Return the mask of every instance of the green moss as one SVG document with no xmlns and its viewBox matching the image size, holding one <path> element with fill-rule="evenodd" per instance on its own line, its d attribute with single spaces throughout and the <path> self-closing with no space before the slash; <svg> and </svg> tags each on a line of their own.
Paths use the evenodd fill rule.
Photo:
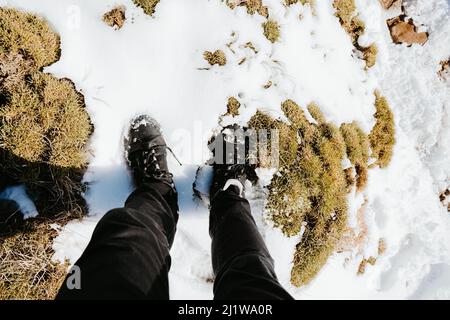
<svg viewBox="0 0 450 320">
<path fill-rule="evenodd" d="M 310 114 L 313 118 L 315 120 L 320 124 L 325 122 L 325 118 L 319 107 L 316 104 L 312 103 L 309 105 L 308 106 L 308 110 Z"/>
<path fill-rule="evenodd" d="M 290 123 L 285 123 L 279 120 L 275 120 L 261 112 L 257 112 L 250 120 L 249 127 L 257 129 L 280 129 L 280 166 L 278 174 L 274 175 L 271 183 L 268 188 L 267 208 L 269 215 L 275 226 L 279 228 L 288 236 L 293 236 L 299 234 L 302 224 L 306 223 L 305 232 L 301 241 L 297 246 L 291 277 L 292 283 L 297 286 L 305 285 L 314 277 L 325 263 L 334 250 L 337 241 L 343 232 L 346 223 L 347 205 L 347 178 L 341 164 L 346 152 L 346 145 L 339 129 L 331 123 L 327 122 L 317 106 L 312 104 L 308 108 L 311 114 L 319 124 L 310 123 L 302 109 L 293 100 L 287 100 L 282 105 L 282 110 Z"/>
<path fill-rule="evenodd" d="M 217 50 L 213 52 L 207 51 L 204 52 L 204 58 L 210 65 L 214 65 L 216 64 L 220 66 L 222 66 L 226 65 L 227 61 L 225 54 L 222 50 Z"/>
<path fill-rule="evenodd" d="M 267 39 L 272 43 L 277 42 L 280 36 L 280 28 L 279 23 L 273 20 L 269 20 L 264 23 L 263 24 L 264 34 Z"/>
<path fill-rule="evenodd" d="M 343 137 L 346 144 L 346 149 L 347 155 L 351 163 L 354 165 L 356 173 L 356 182 L 357 190 L 361 190 L 364 189 L 367 183 L 368 173 L 369 147 L 369 141 L 368 137 L 358 125 L 357 123 L 353 122 L 353 123 L 341 125 L 340 129 Z"/>
<path fill-rule="evenodd" d="M 376 110 L 375 116 L 376 123 L 371 132 L 369 138 L 372 149 L 372 157 L 377 158 L 376 164 L 382 168 L 387 167 L 391 160 L 393 152 L 393 147 L 395 143 L 395 132 L 394 117 L 390 107 L 386 99 L 377 92 L 375 92 L 376 98 L 375 104 Z"/>
<path fill-rule="evenodd" d="M 355 48 L 362 52 L 364 60 L 366 61 L 366 68 L 370 68 L 375 65 L 378 52 L 377 45 L 373 44 L 368 47 L 363 47 L 359 45 L 358 41 L 360 36 L 364 34 L 365 30 L 365 26 L 364 22 L 360 19 L 356 12 L 356 6 L 354 0 L 335 0 L 333 4 L 336 11 L 335 15 L 339 18 L 341 24 L 351 38 Z"/>
<path fill-rule="evenodd" d="M 301 240 L 296 247 L 291 274 L 291 281 L 296 287 L 308 284 L 318 273 L 335 250 L 346 229 L 348 205 L 347 207 L 347 197 L 352 185 L 356 184 L 357 190 L 362 191 L 367 185 L 369 153 L 372 146 L 372 154 L 377 157 L 379 166 L 385 166 L 392 153 L 394 128 L 392 114 L 386 100 L 377 93 L 377 112 L 375 116 L 377 122 L 369 137 L 356 123 L 342 124 L 340 128 L 328 122 L 318 106 L 312 103 L 307 108 L 309 113 L 316 123 L 310 122 L 304 110 L 291 100 L 283 102 L 281 108 L 288 121 L 284 122 L 259 111 L 249 120 L 248 127 L 256 129 L 278 129 L 279 139 L 279 167 L 268 188 L 269 192 L 266 205 L 268 215 L 276 227 L 280 228 L 286 236 L 297 236 L 304 226 L 304 232 Z M 343 169 L 343 160 L 347 156 L 354 167 Z M 260 162 L 259 166 L 265 167 Z"/>
<path fill-rule="evenodd" d="M 262 0 L 253 0 L 239 1 L 227 0 L 227 5 L 232 9 L 233 9 L 237 6 L 245 6 L 248 14 L 253 15 L 257 13 L 262 16 L 267 18 L 269 15 L 267 6 L 264 6 Z"/>
<path fill-rule="evenodd" d="M 137 6 L 142 8 L 146 14 L 151 16 L 154 14 L 156 6 L 161 1 L 159 0 L 133 0 L 133 1 Z"/>
</svg>

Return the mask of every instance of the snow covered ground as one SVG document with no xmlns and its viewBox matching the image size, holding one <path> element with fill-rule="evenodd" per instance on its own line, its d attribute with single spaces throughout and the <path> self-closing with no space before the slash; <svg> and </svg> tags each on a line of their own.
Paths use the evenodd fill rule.
<svg viewBox="0 0 450 320">
<path fill-rule="evenodd" d="M 356 212 L 367 198 L 365 217 L 369 232 L 361 248 L 333 255 L 316 279 L 305 288 L 293 288 L 289 282 L 291 262 L 297 237 L 286 238 L 264 218 L 264 178 L 250 195 L 254 215 L 276 263 L 276 271 L 282 284 L 298 299 L 332 298 L 343 299 L 363 299 L 450 298 L 450 215 L 439 200 L 439 194 L 450 185 L 450 82 L 438 79 L 439 62 L 450 57 L 450 0 L 411 0 L 406 3 L 407 13 L 430 34 L 426 45 L 408 47 L 392 43 L 385 20 L 399 12 L 386 12 L 375 0 L 355 0 L 368 32 L 360 39 L 361 44 L 376 43 L 379 49 L 377 64 L 366 72 L 365 63 L 354 55 L 352 42 L 334 15 L 331 0 L 318 0 L 314 15 L 310 7 L 297 4 L 286 8 L 281 0 L 265 0 L 271 16 L 281 24 L 281 39 L 273 45 L 263 36 L 261 24 L 265 19 L 259 15 L 249 16 L 243 7 L 231 11 L 221 0 L 161 0 L 153 17 L 147 16 L 129 0 L 39 0 L 0 0 L 0 4 L 28 10 L 45 17 L 61 36 L 61 60 L 44 70 L 57 76 L 71 78 L 83 95 L 96 130 L 89 145 L 92 156 L 85 179 L 89 187 L 86 195 L 90 216 L 80 222 L 73 222 L 64 227 L 55 241 L 55 259 L 69 258 L 74 263 L 84 249 L 97 222 L 107 210 L 122 205 L 133 187 L 124 162 L 122 142 L 124 129 L 134 115 L 147 111 L 161 123 L 168 143 L 184 164 L 180 167 L 172 158 L 170 164 L 180 196 L 180 222 L 172 251 L 173 265 L 170 275 L 171 297 L 175 299 L 211 299 L 212 293 L 207 207 L 193 199 L 192 186 L 197 168 L 204 163 L 208 155 L 206 141 L 218 124 L 218 117 L 225 112 L 228 96 L 238 96 L 243 105 L 238 121 L 245 123 L 258 108 L 278 116 L 281 102 L 289 98 L 304 106 L 313 100 L 321 107 L 326 117 L 338 125 L 356 120 L 367 133 L 374 124 L 374 90 L 378 89 L 388 98 L 395 116 L 397 139 L 392 162 L 387 169 L 371 169 L 368 186 L 364 193 L 350 196 L 350 225 L 357 227 Z M 126 5 L 127 21 L 122 29 L 115 31 L 102 21 L 101 16 L 118 4 Z M 386 240 L 386 252 L 362 275 L 356 275 L 361 259 L 376 255 L 380 237 Z M 223 49 L 229 62 L 223 67 L 215 66 L 208 70 L 202 52 Z M 251 40 L 258 53 L 244 46 Z M 269 80 L 274 84 L 268 89 L 262 88 Z"/>
</svg>

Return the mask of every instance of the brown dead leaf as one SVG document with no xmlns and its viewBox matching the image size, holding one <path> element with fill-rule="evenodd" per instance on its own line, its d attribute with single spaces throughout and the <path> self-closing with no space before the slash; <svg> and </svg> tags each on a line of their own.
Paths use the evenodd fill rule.
<svg viewBox="0 0 450 320">
<path fill-rule="evenodd" d="M 402 4 L 402 0 L 380 0 L 380 2 L 385 9 L 390 9 L 392 7 L 400 7 Z"/>
<path fill-rule="evenodd" d="M 391 36 L 394 43 L 399 44 L 405 43 L 409 45 L 416 44 L 423 45 L 428 39 L 428 34 L 425 32 L 417 32 L 414 24 L 412 20 L 404 21 L 404 17 L 400 16 L 394 18 L 387 21 L 388 26 L 390 30 Z"/>
<path fill-rule="evenodd" d="M 448 60 L 440 62 L 441 68 L 438 73 L 439 77 L 443 80 L 446 80 L 448 75 L 449 75 L 450 71 L 450 57 Z"/>
</svg>

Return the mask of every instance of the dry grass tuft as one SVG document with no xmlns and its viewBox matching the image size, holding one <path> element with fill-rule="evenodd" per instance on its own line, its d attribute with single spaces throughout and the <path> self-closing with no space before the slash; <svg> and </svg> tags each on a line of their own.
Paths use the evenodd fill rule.
<svg viewBox="0 0 450 320">
<path fill-rule="evenodd" d="M 107 25 L 116 29 L 118 29 L 122 28 L 126 20 L 126 16 L 125 14 L 126 8 L 123 6 L 117 6 L 103 15 L 103 20 Z"/>
<path fill-rule="evenodd" d="M 0 56 L 0 90 L 10 91 L 15 87 L 17 87 L 20 83 L 25 81 L 25 76 L 33 72 L 34 66 L 34 61 L 24 59 L 23 55 L 19 54 L 15 54 L 11 53 L 7 54 L 2 53 Z"/>
<path fill-rule="evenodd" d="M 54 253 L 52 246 L 53 239 L 58 235 L 57 231 L 50 227 L 51 222 L 45 221 L 34 220 L 26 223 L 21 232 L 11 236 L 0 239 L 0 300 L 17 299 L 35 300 L 50 299 L 54 299 L 66 275 L 68 265 L 53 262 L 52 257 Z"/>
<path fill-rule="evenodd" d="M 87 164 L 85 147 L 92 130 L 89 117 L 84 108 L 84 102 L 82 96 L 76 92 L 72 83 L 65 79 L 59 80 L 48 74 L 38 72 L 32 75 L 29 83 L 23 83 L 9 94 L 6 103 L 0 110 L 0 172 L 16 183 L 24 183 L 32 196 L 40 213 L 44 215 L 55 215 L 65 212 L 75 212 L 84 211 L 84 201 L 82 197 L 85 188 L 81 182 L 84 170 Z"/>
<path fill-rule="evenodd" d="M 160 0 L 133 0 L 134 4 L 143 9 L 146 14 L 151 16 L 155 13 L 155 9 Z"/>
<path fill-rule="evenodd" d="M 66 79 L 57 79 L 49 74 L 43 73 L 37 69 L 52 62 L 59 56 L 59 37 L 50 30 L 46 22 L 32 15 L 11 9 L 0 9 L 0 15 L 20 21 L 21 25 L 1 20 L 0 25 L 1 59 L 0 68 L 3 76 L 1 85 L 0 98 L 0 174 L 8 179 L 9 183 L 24 183 L 41 214 L 55 215 L 72 210 L 76 212 L 82 211 L 84 201 L 81 195 L 84 187 L 81 182 L 82 176 L 87 163 L 85 147 L 92 130 L 89 117 L 85 109 L 83 96 L 76 91 L 73 83 Z"/>
<path fill-rule="evenodd" d="M 77 92 L 72 82 L 66 79 L 58 79 L 49 74 L 41 72 L 42 67 L 49 65 L 59 59 L 59 38 L 50 28 L 44 20 L 33 15 L 12 9 L 0 8 L 0 191 L 12 184 L 25 184 L 29 195 L 34 202 L 40 214 L 40 218 L 24 221 L 16 203 L 9 201 L 0 201 L 0 299 L 53 299 L 65 276 L 67 266 L 52 262 L 52 240 L 58 233 L 49 226 L 53 223 L 64 223 L 85 213 L 86 206 L 82 194 L 85 188 L 81 181 L 87 163 L 85 147 L 93 128 L 85 108 L 83 96 Z"/>
<path fill-rule="evenodd" d="M 387 167 L 391 160 L 393 152 L 393 147 L 395 143 L 395 132 L 394 117 L 390 107 L 386 99 L 376 92 L 376 102 L 375 100 L 376 111 L 375 115 L 376 123 L 371 132 L 369 138 L 372 150 L 372 157 L 377 158 L 376 164 L 382 168 Z"/>
<path fill-rule="evenodd" d="M 241 106 L 241 104 L 237 99 L 233 97 L 229 97 L 227 105 L 227 114 L 232 116 L 234 117 L 238 115 L 239 115 L 239 110 Z"/>
<path fill-rule="evenodd" d="M 217 50 L 213 52 L 207 51 L 204 52 L 204 58 L 210 65 L 214 65 L 216 64 L 220 66 L 222 66 L 226 65 L 227 61 L 225 54 L 222 50 Z"/>
<path fill-rule="evenodd" d="M 28 13 L 24 13 L 14 9 L 6 8 L 0 8 L 0 57 L 8 57 L 13 60 L 20 56 L 25 60 L 32 62 L 33 71 L 39 70 L 46 66 L 50 65 L 58 60 L 60 55 L 60 40 L 58 35 L 53 32 L 47 22 L 41 18 Z"/>
<path fill-rule="evenodd" d="M 269 20 L 264 23 L 263 24 L 264 34 L 267 39 L 272 43 L 277 42 L 280 36 L 280 27 L 277 21 L 271 20 Z"/>
</svg>

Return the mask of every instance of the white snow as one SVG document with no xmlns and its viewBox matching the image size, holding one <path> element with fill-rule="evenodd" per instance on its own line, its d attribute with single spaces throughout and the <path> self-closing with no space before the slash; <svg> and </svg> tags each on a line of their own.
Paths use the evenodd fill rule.
<svg viewBox="0 0 450 320">
<path fill-rule="evenodd" d="M 450 3 L 446 0 L 410 0 L 406 5 L 407 10 L 417 23 L 425 25 L 430 37 L 426 45 L 409 47 L 392 44 L 385 20 L 396 12 L 384 12 L 379 3 L 373 0 L 356 0 L 357 6 L 368 30 L 360 40 L 361 44 L 376 43 L 380 51 L 376 66 L 366 72 L 364 61 L 357 58 L 350 40 L 334 15 L 331 1 L 317 1 L 316 16 L 309 7 L 298 4 L 286 8 L 281 0 L 266 0 L 271 16 L 281 24 L 281 40 L 273 45 L 263 36 L 261 24 L 265 20 L 257 15 L 251 16 L 241 7 L 233 11 L 219 0 L 161 0 L 153 17 L 147 16 L 129 0 L 84 1 L 80 0 L 0 0 L 0 4 L 22 8 L 44 16 L 62 37 L 62 59 L 45 70 L 57 76 L 71 78 L 83 95 L 96 130 L 89 145 L 92 156 L 85 180 L 89 188 L 85 196 L 89 206 L 89 217 L 80 222 L 72 222 L 63 228 L 55 242 L 55 259 L 75 262 L 86 245 L 96 224 L 106 211 L 122 205 L 133 188 L 123 157 L 123 132 L 134 115 L 147 112 L 160 122 L 168 143 L 183 163 L 181 167 L 169 156 L 170 164 L 179 193 L 180 219 L 172 254 L 173 265 L 170 274 L 171 298 L 211 299 L 212 290 L 207 206 L 193 198 L 192 187 L 197 170 L 208 157 L 207 140 L 218 125 L 218 117 L 225 112 L 228 96 L 238 96 L 243 105 L 238 122 L 245 123 L 258 108 L 274 115 L 280 115 L 280 103 L 289 98 L 304 106 L 313 101 L 321 107 L 326 117 L 335 123 L 356 121 L 369 133 L 374 123 L 373 89 L 379 89 L 388 99 L 395 115 L 397 141 L 392 162 L 388 169 L 371 169 L 367 191 L 350 197 L 350 225 L 356 226 L 355 213 L 367 197 L 366 218 L 369 230 L 363 249 L 334 255 L 313 282 L 305 288 L 294 288 L 289 283 L 291 261 L 298 237 L 286 238 L 264 218 L 264 197 L 272 172 L 260 172 L 264 179 L 248 194 L 257 223 L 276 262 L 276 271 L 282 284 L 298 299 L 328 298 L 347 299 L 367 299 L 450 298 L 450 217 L 438 196 L 450 183 L 450 144 L 448 140 L 450 129 L 450 82 L 442 81 L 437 75 L 440 61 L 450 57 Z M 118 3 L 127 7 L 127 21 L 121 30 L 116 31 L 102 23 L 101 16 Z M 360 260 L 376 253 L 379 238 L 385 238 L 388 250 L 361 276 L 356 275 Z M 223 49 L 229 62 L 223 67 L 209 67 L 203 57 L 203 51 Z M 244 46 L 251 40 L 258 53 Z M 269 80 L 274 84 L 268 89 L 262 88 Z M 225 117 L 222 124 L 232 120 Z"/>
<path fill-rule="evenodd" d="M 16 202 L 19 206 L 20 211 L 23 215 L 24 219 L 32 218 L 37 216 L 38 212 L 35 205 L 26 193 L 26 189 L 24 185 L 19 185 L 15 186 L 8 187 L 0 193 L 0 199 L 7 200 L 11 200 Z"/>
</svg>

